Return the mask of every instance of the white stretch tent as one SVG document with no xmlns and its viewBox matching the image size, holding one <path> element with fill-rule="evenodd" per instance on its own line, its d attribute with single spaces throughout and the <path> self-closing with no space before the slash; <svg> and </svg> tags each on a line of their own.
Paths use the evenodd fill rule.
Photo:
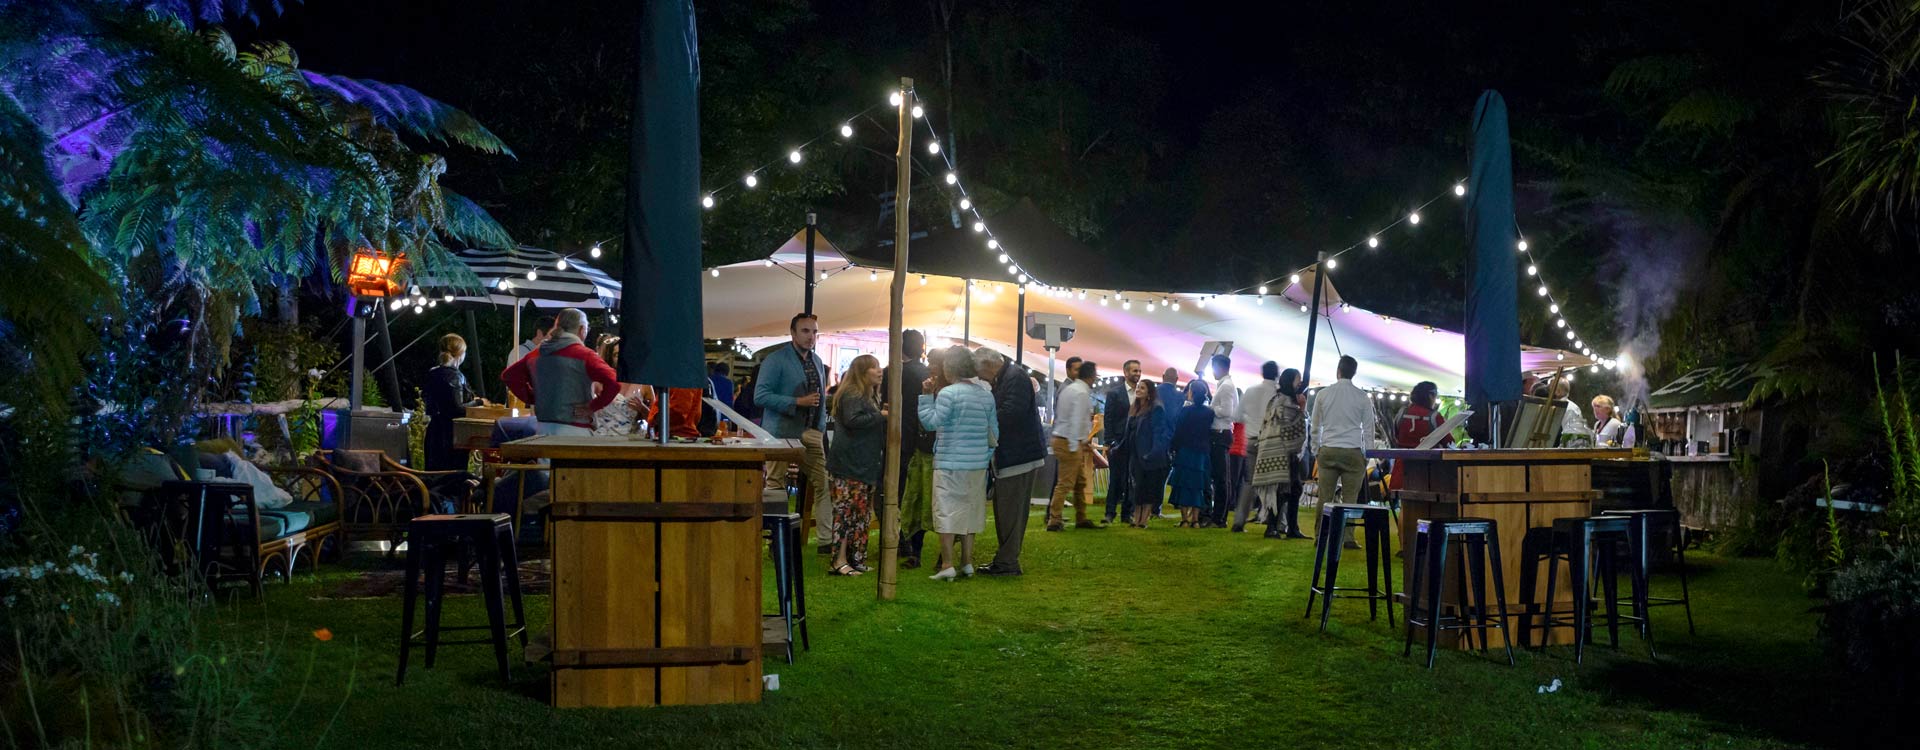
<svg viewBox="0 0 1920 750">
<path fill-rule="evenodd" d="M 1129 294 L 1132 309 L 1123 309 L 1114 292 L 1087 291 L 1087 298 L 1061 299 L 1030 290 L 1026 311 L 1071 314 L 1077 331 L 1057 356 L 1078 356 L 1096 361 L 1103 377 L 1118 374 L 1124 360 L 1141 359 L 1148 378 L 1156 379 L 1170 366 L 1191 377 L 1203 341 L 1234 341 L 1233 373 L 1242 388 L 1257 382 L 1260 364 L 1271 359 L 1285 368 L 1298 368 L 1305 351 L 1308 317 L 1301 309 L 1310 299 L 1313 277 L 1308 270 L 1297 285 L 1273 288 L 1265 299 L 1251 295 L 1213 296 L 1203 309 L 1200 294 Z M 1464 386 L 1464 342 L 1461 334 L 1344 306 L 1331 278 L 1323 291 L 1322 318 L 1311 375 L 1312 385 L 1331 384 L 1339 355 L 1349 354 L 1361 361 L 1357 385 L 1405 392 L 1422 379 L 1436 382 L 1443 394 L 1459 394 Z M 703 276 L 704 336 L 711 339 L 737 338 L 754 349 L 786 339 L 789 319 L 803 307 L 804 241 L 798 234 L 765 260 L 722 267 L 718 276 Z M 824 236 L 816 235 L 816 271 L 829 274 L 814 290 L 821 330 L 873 345 L 864 351 L 886 361 L 890 270 L 853 266 Z M 961 340 L 965 325 L 962 278 L 914 273 L 906 283 L 904 327 L 923 331 L 932 339 Z M 973 291 L 970 339 L 1012 355 L 1018 287 L 1006 281 L 980 281 Z M 1522 365 L 1531 371 L 1593 364 L 1579 353 L 1523 346 Z M 1045 371 L 1047 354 L 1029 337 L 1025 343 L 1027 365 Z M 1146 299 L 1178 301 L 1179 311 L 1163 306 L 1149 313 Z"/>
</svg>

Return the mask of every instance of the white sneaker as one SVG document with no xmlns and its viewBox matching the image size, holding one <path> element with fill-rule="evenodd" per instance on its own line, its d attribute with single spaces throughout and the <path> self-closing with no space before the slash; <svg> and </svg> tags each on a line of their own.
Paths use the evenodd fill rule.
<svg viewBox="0 0 1920 750">
<path fill-rule="evenodd" d="M 928 576 L 931 580 L 948 581 L 954 580 L 959 576 L 954 568 L 949 567 L 940 571 L 934 575 Z"/>
<path fill-rule="evenodd" d="M 967 564 L 960 569 L 961 575 L 965 577 L 972 577 L 975 573 L 975 567 L 971 564 Z"/>
</svg>

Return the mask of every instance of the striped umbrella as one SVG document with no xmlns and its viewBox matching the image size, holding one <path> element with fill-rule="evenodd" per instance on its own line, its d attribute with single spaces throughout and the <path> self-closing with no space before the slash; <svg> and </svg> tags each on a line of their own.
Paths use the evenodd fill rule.
<svg viewBox="0 0 1920 750">
<path fill-rule="evenodd" d="M 429 296 L 452 294 L 455 301 L 510 305 L 525 303 L 544 308 L 597 308 L 617 312 L 621 295 L 621 283 L 575 257 L 521 245 L 510 250 L 477 248 L 458 251 L 456 255 L 480 281 L 483 293 L 476 294 L 474 289 L 463 289 L 436 278 L 420 278 L 416 282 Z"/>
</svg>

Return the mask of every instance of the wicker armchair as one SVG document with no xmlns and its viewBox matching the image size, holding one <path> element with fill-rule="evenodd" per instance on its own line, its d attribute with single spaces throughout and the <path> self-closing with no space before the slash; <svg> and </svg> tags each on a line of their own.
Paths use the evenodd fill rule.
<svg viewBox="0 0 1920 750">
<path fill-rule="evenodd" d="M 363 541 L 387 541 L 390 553 L 404 540 L 409 522 L 414 518 L 431 512 L 432 496 L 426 481 L 412 471 L 387 469 L 390 460 L 380 451 L 338 451 L 318 451 L 308 458 L 310 467 L 326 474 L 336 482 L 341 493 L 342 529 L 347 538 Z"/>
<path fill-rule="evenodd" d="M 251 485 L 227 481 L 167 481 L 147 495 L 152 501 L 149 528 L 169 569 L 175 569 L 188 560 L 214 589 L 227 580 L 243 580 L 257 598 L 262 592 L 262 582 L 267 570 L 278 570 L 290 579 L 300 553 L 306 551 L 316 570 L 320 554 L 329 539 L 335 540 L 335 549 L 344 549 L 340 539 L 340 524 L 333 512 L 339 507 L 323 493 L 332 488 L 332 499 L 341 496 L 330 478 L 315 470 L 273 470 L 294 482 L 315 487 L 311 495 L 296 494 L 296 501 L 282 509 L 260 510 Z"/>
</svg>

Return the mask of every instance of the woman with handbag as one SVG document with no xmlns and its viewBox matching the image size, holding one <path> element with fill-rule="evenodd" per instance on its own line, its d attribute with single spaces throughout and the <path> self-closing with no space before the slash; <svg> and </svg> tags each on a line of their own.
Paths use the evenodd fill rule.
<svg viewBox="0 0 1920 750">
<path fill-rule="evenodd" d="M 1284 538 L 1307 538 L 1299 529 L 1298 508 L 1301 491 L 1302 469 L 1299 456 L 1306 439 L 1304 404 L 1305 399 L 1298 370 L 1287 369 L 1278 380 L 1278 387 L 1268 404 L 1259 438 L 1258 463 L 1253 467 L 1252 486 L 1262 505 L 1278 522 L 1269 524 L 1268 538 L 1280 538 L 1285 527 Z"/>
</svg>

